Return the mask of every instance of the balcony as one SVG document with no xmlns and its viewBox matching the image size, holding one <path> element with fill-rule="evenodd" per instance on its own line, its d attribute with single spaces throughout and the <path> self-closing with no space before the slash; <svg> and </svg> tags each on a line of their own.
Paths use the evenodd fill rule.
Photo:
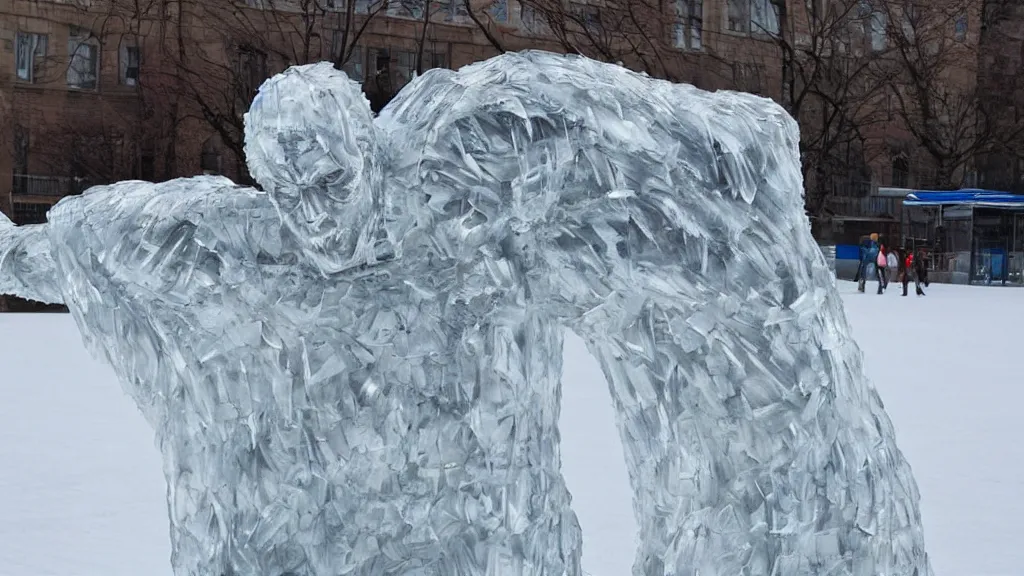
<svg viewBox="0 0 1024 576">
<path fill-rule="evenodd" d="M 57 200 L 66 196 L 79 194 L 88 187 L 87 181 L 80 178 L 30 175 L 26 174 L 14 174 L 12 182 L 12 196 L 16 198 L 25 197 L 33 197 Z"/>
</svg>

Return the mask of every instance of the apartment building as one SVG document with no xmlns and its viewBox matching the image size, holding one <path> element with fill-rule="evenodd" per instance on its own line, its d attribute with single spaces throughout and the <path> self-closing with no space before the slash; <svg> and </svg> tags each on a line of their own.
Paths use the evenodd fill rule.
<svg viewBox="0 0 1024 576">
<path fill-rule="evenodd" d="M 979 162 L 980 184 L 989 188 L 1024 193 L 1024 132 L 1019 128 L 1024 120 L 1024 77 L 1021 73 L 1024 65 L 1024 4 L 1007 0 L 992 0 L 986 3 L 986 11 L 983 18 L 980 42 L 979 82 L 980 108 L 986 112 L 986 120 L 998 125 L 1012 127 L 998 147 L 982 155 Z"/>
<path fill-rule="evenodd" d="M 830 213 L 891 218 L 874 208 L 888 204 L 867 199 L 879 186 L 912 187 L 933 183 L 934 163 L 897 110 L 898 95 L 877 91 L 842 123 L 821 127 L 818 118 L 830 112 L 825 104 L 811 102 L 807 65 L 828 62 L 823 74 L 835 76 L 840 66 L 889 49 L 914 16 L 904 0 L 633 0 L 628 20 L 615 0 L 392 0 L 384 7 L 376 0 L 257 0 L 7 0 L 0 8 L 0 208 L 21 223 L 40 221 L 55 200 L 91 185 L 131 178 L 158 180 L 203 173 L 219 173 L 243 182 L 247 179 L 241 148 L 241 117 L 260 82 L 289 65 L 327 59 L 343 59 L 345 72 L 361 83 L 376 109 L 411 78 L 422 52 L 422 67 L 459 67 L 506 50 L 530 48 L 578 52 L 707 89 L 739 89 L 774 98 L 794 110 L 809 141 L 816 138 L 815 129 L 838 142 L 805 151 L 807 186 L 827 191 Z M 962 86 L 975 82 L 976 68 L 967 54 L 976 47 L 981 11 L 956 14 L 955 20 L 937 27 L 938 43 L 965 53 L 945 76 Z M 838 92 L 863 91 L 868 79 L 832 79 L 826 88 Z M 828 164 L 845 155 L 841 169 L 832 169 L 827 178 L 809 167 Z M 850 129 L 856 123 L 856 143 L 842 142 L 830 131 Z M 967 171 L 960 161 L 957 178 Z"/>
<path fill-rule="evenodd" d="M 612 11 L 606 3 L 573 4 L 562 17 L 580 25 L 551 25 L 553 3 L 508 0 L 464 1 L 393 0 L 371 19 L 379 0 L 356 0 L 352 11 L 343 0 L 319 0 L 300 4 L 262 0 L 229 1 L 157 0 L 142 3 L 113 0 L 10 0 L 0 10 L 0 164 L 0 208 L 22 223 L 41 221 L 54 201 L 94 184 L 130 178 L 157 180 L 202 173 L 218 173 L 245 181 L 238 129 L 247 101 L 263 79 L 291 64 L 345 56 L 344 70 L 361 83 L 377 108 L 411 78 L 422 45 L 424 67 L 459 67 L 509 49 L 577 50 L 598 57 L 627 32 L 611 30 Z M 733 88 L 779 96 L 779 49 L 771 35 L 779 32 L 779 22 L 769 0 L 679 0 L 673 3 L 651 2 L 669 11 L 650 18 L 652 48 L 672 51 L 659 75 L 709 88 Z M 643 69 L 644 51 L 622 51 L 622 64 Z M 609 47 L 583 41 L 596 24 L 609 39 Z"/>
</svg>

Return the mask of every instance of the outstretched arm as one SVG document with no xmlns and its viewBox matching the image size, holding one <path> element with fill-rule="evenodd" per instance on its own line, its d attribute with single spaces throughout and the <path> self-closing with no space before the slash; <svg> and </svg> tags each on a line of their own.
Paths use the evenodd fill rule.
<svg viewBox="0 0 1024 576">
<path fill-rule="evenodd" d="M 63 299 L 56 267 L 50 251 L 50 242 L 46 232 L 46 224 L 23 226 L 17 227 L 4 215 L 0 212 L 0 293 L 52 304 L 62 304 Z"/>
</svg>

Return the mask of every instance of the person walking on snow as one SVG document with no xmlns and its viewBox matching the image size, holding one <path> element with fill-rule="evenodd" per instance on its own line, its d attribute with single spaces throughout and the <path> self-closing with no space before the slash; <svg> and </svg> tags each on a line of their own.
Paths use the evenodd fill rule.
<svg viewBox="0 0 1024 576">
<path fill-rule="evenodd" d="M 853 281 L 858 284 L 858 290 L 863 291 L 861 288 L 861 279 L 864 275 L 865 261 L 867 257 L 867 252 L 870 241 L 869 236 L 861 236 L 859 243 L 859 251 L 857 271 L 856 272 Z"/>
<path fill-rule="evenodd" d="M 879 249 L 877 233 L 873 233 L 869 237 L 862 240 L 861 247 L 861 260 L 860 260 L 858 292 L 865 292 L 867 278 L 876 261 Z"/>
<path fill-rule="evenodd" d="M 887 249 L 887 257 L 886 276 L 887 284 L 893 278 L 897 278 L 898 283 L 899 281 L 898 273 L 899 263 L 899 258 L 898 249 Z"/>
<path fill-rule="evenodd" d="M 887 288 L 889 281 L 887 270 L 887 250 L 884 244 L 880 244 L 878 254 L 876 258 L 876 268 L 878 279 L 878 287 L 877 294 L 882 294 L 885 289 Z"/>
<path fill-rule="evenodd" d="M 915 274 L 917 285 L 917 294 L 923 296 L 925 294 L 921 288 L 922 283 L 926 288 L 929 285 L 928 270 L 929 257 L 927 251 L 922 248 L 917 251 L 914 260 L 915 270 Z"/>
<path fill-rule="evenodd" d="M 915 288 L 917 296 L 924 296 L 925 294 L 921 286 L 922 279 L 927 279 L 927 272 L 923 250 L 919 249 L 916 253 L 912 251 L 907 251 L 904 262 L 903 283 L 903 289 L 902 296 L 908 296 L 908 285 L 912 277 L 915 284 Z"/>
</svg>

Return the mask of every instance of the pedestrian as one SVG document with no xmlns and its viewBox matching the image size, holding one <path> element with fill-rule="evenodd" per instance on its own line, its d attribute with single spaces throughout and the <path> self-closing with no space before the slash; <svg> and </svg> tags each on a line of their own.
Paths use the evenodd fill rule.
<svg viewBox="0 0 1024 576">
<path fill-rule="evenodd" d="M 901 257 L 899 264 L 899 280 L 903 287 L 902 296 L 907 296 L 908 290 L 908 285 L 910 281 L 910 276 L 913 265 L 913 253 L 904 246 L 901 250 Z"/>
<path fill-rule="evenodd" d="M 878 234 L 873 232 L 870 236 L 862 240 L 861 247 L 861 257 L 859 273 L 858 291 L 862 293 L 865 292 L 866 284 L 869 275 L 873 267 L 875 267 L 879 248 L 878 241 Z"/>
<path fill-rule="evenodd" d="M 915 284 L 915 291 L 918 296 L 924 296 L 925 294 L 921 286 L 922 281 L 927 281 L 927 276 L 926 257 L 922 249 L 918 249 L 916 253 L 913 251 L 907 251 L 904 261 L 904 269 L 902 273 L 902 281 L 903 289 L 902 296 L 907 296 L 909 283 L 912 279 Z"/>
<path fill-rule="evenodd" d="M 928 271 L 928 254 L 926 249 L 922 248 L 918 250 L 914 260 L 916 283 L 916 291 L 918 296 L 924 296 L 925 294 L 921 287 L 922 283 L 926 288 L 929 284 Z"/>
<path fill-rule="evenodd" d="M 859 241 L 859 252 L 857 270 L 853 280 L 858 286 L 858 291 L 863 292 L 864 290 L 862 282 L 865 272 L 865 263 L 870 242 L 869 236 L 862 236 Z"/>
<path fill-rule="evenodd" d="M 888 285 L 887 265 L 888 261 L 886 252 L 886 248 L 884 244 L 880 244 L 878 254 L 876 258 L 876 268 L 878 279 L 878 287 L 877 294 L 882 294 Z"/>
<path fill-rule="evenodd" d="M 899 252 L 897 248 L 888 249 L 887 258 L 887 284 L 893 278 L 898 278 L 899 256 Z"/>
</svg>

